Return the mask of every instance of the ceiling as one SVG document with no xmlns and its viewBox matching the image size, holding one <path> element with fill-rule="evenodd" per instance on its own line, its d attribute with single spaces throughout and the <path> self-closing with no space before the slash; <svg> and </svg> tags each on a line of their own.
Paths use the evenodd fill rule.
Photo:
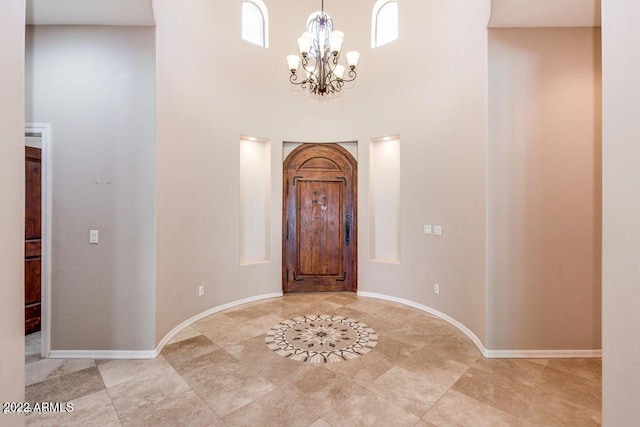
<svg viewBox="0 0 640 427">
<path fill-rule="evenodd" d="M 489 27 L 493 28 L 500 27 L 589 27 L 600 26 L 601 16 L 600 0 L 492 0 L 492 12 Z"/>
<path fill-rule="evenodd" d="M 105 25 L 128 26 L 155 26 L 155 21 L 152 6 L 152 0 L 27 0 L 27 25 Z"/>
<path fill-rule="evenodd" d="M 155 22 L 153 13 L 152 0 L 27 0 L 27 25 L 85 25 L 154 26 Z M 600 26 L 600 0 L 492 0 L 492 14 L 489 27 L 561 27 Z"/>
</svg>

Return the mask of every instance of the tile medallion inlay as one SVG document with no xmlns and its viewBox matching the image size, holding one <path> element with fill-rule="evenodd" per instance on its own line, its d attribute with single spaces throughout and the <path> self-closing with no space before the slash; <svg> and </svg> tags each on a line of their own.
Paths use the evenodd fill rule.
<svg viewBox="0 0 640 427">
<path fill-rule="evenodd" d="M 377 343 L 378 338 L 376 332 L 366 324 L 360 321 L 340 316 L 320 315 L 307 315 L 284 321 L 273 327 L 268 331 L 265 341 L 270 349 L 280 355 L 298 361 L 313 363 L 339 362 L 359 357 L 369 352 Z"/>
</svg>

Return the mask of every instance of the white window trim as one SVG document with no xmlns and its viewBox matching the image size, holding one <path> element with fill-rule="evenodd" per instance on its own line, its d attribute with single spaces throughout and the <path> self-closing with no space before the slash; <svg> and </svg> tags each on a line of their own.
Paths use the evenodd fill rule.
<svg viewBox="0 0 640 427">
<path fill-rule="evenodd" d="M 371 47 L 374 48 L 382 45 L 377 43 L 378 27 L 378 18 L 381 10 L 390 3 L 396 3 L 397 6 L 397 0 L 378 0 L 373 8 L 372 14 Z M 385 44 L 398 39 L 396 38 L 383 44 Z M 395 24 L 399 27 L 398 23 Z M 399 33 L 399 28 L 397 28 L 397 29 Z"/>
<path fill-rule="evenodd" d="M 243 0 L 243 4 L 246 3 L 250 3 L 257 7 L 260 12 L 262 16 L 263 28 L 263 45 L 256 44 L 256 45 L 268 48 L 269 44 L 269 21 L 268 10 L 265 4 L 262 0 Z M 252 42 L 243 38 L 243 40 L 247 41 L 253 44 L 255 44 Z M 244 19 L 242 19 L 242 25 L 244 25 Z"/>
</svg>

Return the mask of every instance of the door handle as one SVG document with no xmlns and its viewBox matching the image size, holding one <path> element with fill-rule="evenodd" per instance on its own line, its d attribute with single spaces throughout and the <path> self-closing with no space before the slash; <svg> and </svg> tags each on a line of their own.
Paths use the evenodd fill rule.
<svg viewBox="0 0 640 427">
<path fill-rule="evenodd" d="M 345 242 L 346 246 L 349 246 L 350 242 L 350 238 L 351 224 L 349 220 L 348 219 L 345 223 Z"/>
</svg>

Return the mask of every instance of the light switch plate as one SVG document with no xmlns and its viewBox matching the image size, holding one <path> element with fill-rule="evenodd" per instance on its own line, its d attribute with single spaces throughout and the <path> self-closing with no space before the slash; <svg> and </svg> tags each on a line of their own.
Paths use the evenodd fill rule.
<svg viewBox="0 0 640 427">
<path fill-rule="evenodd" d="M 434 235 L 438 236 L 442 236 L 442 227 L 439 225 L 435 225 L 434 228 Z"/>
<path fill-rule="evenodd" d="M 98 230 L 90 230 L 89 243 L 92 244 L 98 244 L 99 242 L 99 234 Z"/>
<path fill-rule="evenodd" d="M 432 226 L 430 225 L 424 225 L 424 234 L 429 235 L 433 234 L 432 233 Z"/>
</svg>

